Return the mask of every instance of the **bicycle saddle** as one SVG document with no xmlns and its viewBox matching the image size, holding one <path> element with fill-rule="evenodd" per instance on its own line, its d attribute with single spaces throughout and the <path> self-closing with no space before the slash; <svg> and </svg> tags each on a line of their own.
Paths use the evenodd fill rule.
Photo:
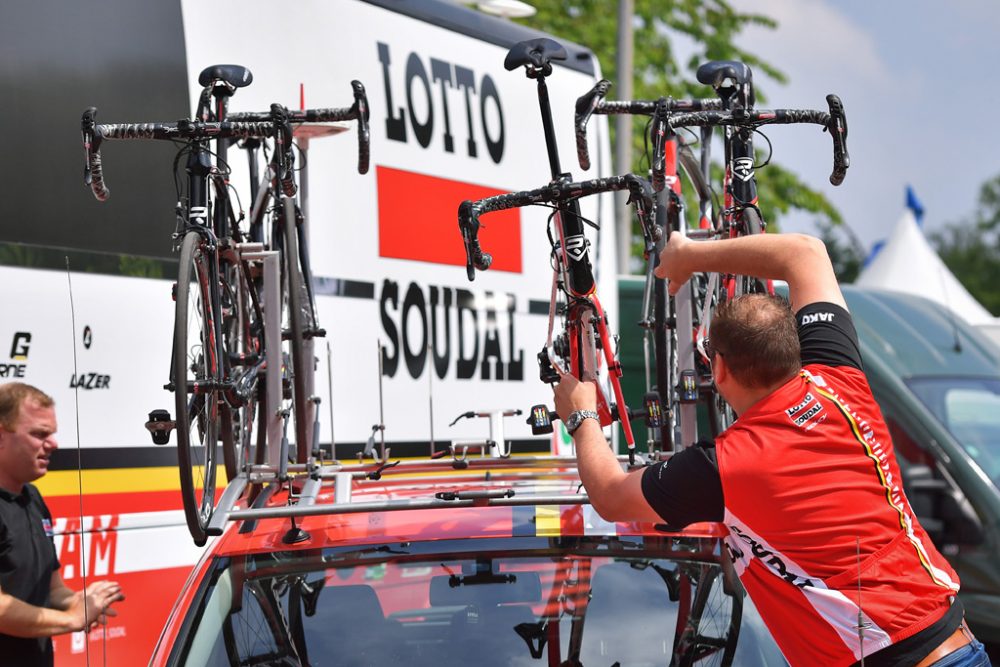
<svg viewBox="0 0 1000 667">
<path fill-rule="evenodd" d="M 249 85 L 253 80 L 253 76 L 248 68 L 238 65 L 213 65 L 203 70 L 200 74 L 198 79 L 199 85 L 204 87 L 215 81 L 222 81 L 235 88 L 240 88 Z"/>
<path fill-rule="evenodd" d="M 711 61 L 700 66 L 696 73 L 696 78 L 700 83 L 712 86 L 717 92 L 728 91 L 735 91 L 746 85 L 750 87 L 750 94 L 749 105 L 754 106 L 754 96 L 752 84 L 752 69 L 744 63 L 737 61 Z"/>
<path fill-rule="evenodd" d="M 739 61 L 711 61 L 701 65 L 698 69 L 696 75 L 698 81 L 703 84 L 710 85 L 716 88 L 722 86 L 727 78 L 733 80 L 736 86 L 752 82 L 752 72 L 749 66 Z"/>
<path fill-rule="evenodd" d="M 509 71 L 525 65 L 530 65 L 536 68 L 544 68 L 553 60 L 567 60 L 567 52 L 560 44 L 551 39 L 545 37 L 521 42 L 512 47 L 505 58 L 504 67 Z"/>
</svg>

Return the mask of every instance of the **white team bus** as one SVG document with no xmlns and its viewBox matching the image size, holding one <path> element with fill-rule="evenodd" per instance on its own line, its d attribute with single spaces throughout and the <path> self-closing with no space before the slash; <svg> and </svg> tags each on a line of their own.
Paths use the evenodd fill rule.
<svg viewBox="0 0 1000 667">
<path fill-rule="evenodd" d="M 174 146 L 160 142 L 105 143 L 102 153 L 111 199 L 99 204 L 84 183 L 78 118 L 87 106 L 97 106 L 100 122 L 170 121 L 190 116 L 198 93 L 197 74 L 208 65 L 231 62 L 249 67 L 255 80 L 231 99 L 231 111 L 266 110 L 271 102 L 299 105 L 301 85 L 307 107 L 350 105 L 352 78 L 365 83 L 371 110 L 371 171 L 357 174 L 354 129 L 310 142 L 308 156 L 311 260 L 325 340 L 316 345 L 321 441 L 341 458 L 354 458 L 379 422 L 393 456 L 421 454 L 454 438 L 486 438 L 485 420 L 451 421 L 464 411 L 526 408 L 551 400 L 551 390 L 539 381 L 536 357 L 546 338 L 551 280 L 545 208 L 515 210 L 483 244 L 495 257 L 493 268 L 469 284 L 456 214 L 460 200 L 540 186 L 550 178 L 534 82 L 502 66 L 509 47 L 540 33 L 442 0 L 306 0 L 281 6 L 261 0 L 208 4 L 191 0 L 102 0 L 94 4 L 42 1 L 7 6 L 0 34 L 6 56 L 0 60 L 0 123 L 5 139 L 0 228 L 0 382 L 20 380 L 36 385 L 57 399 L 60 447 L 39 486 L 55 516 L 56 547 L 67 583 L 79 589 L 83 576 L 120 580 L 128 596 L 106 632 L 56 638 L 57 665 L 79 665 L 107 654 L 108 665 L 145 663 L 176 595 L 200 553 L 188 535 L 181 510 L 174 442 L 154 447 L 144 427 L 149 411 L 173 405 L 167 383 L 173 322 Z M 600 78 L 599 64 L 587 49 L 562 41 L 570 56 L 548 80 L 563 168 L 587 179 L 611 174 L 605 117 L 592 121 L 593 168 L 579 175 L 573 148 L 573 103 Z M 583 201 L 583 215 L 601 224 L 603 232 L 589 232 L 603 304 L 617 322 L 611 197 Z M 550 448 L 520 419 L 507 420 L 506 435 L 517 448 Z M 238 177 L 246 170 L 238 150 L 229 156 Z M 235 179 L 248 207 L 246 183 Z"/>
</svg>

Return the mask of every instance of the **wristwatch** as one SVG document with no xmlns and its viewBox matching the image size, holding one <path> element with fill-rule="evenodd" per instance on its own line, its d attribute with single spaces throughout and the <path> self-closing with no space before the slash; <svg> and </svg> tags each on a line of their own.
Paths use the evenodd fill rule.
<svg viewBox="0 0 1000 667">
<path fill-rule="evenodd" d="M 599 423 L 600 419 L 599 415 L 596 411 L 590 410 L 578 410 L 571 413 L 564 422 L 566 428 L 569 434 L 572 434 L 581 426 L 585 419 L 596 419 Z"/>
</svg>

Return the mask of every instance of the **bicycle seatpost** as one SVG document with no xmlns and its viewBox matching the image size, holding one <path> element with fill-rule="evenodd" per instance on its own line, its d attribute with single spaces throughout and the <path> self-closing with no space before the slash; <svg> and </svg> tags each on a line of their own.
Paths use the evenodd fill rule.
<svg viewBox="0 0 1000 667">
<path fill-rule="evenodd" d="M 549 97 L 544 74 L 539 71 L 536 76 L 537 80 L 537 92 L 547 150 L 552 178 L 556 179 L 562 173 L 555 134 Z M 531 77 L 531 69 L 527 76 Z"/>
<path fill-rule="evenodd" d="M 561 171 L 550 103 L 545 78 L 552 73 L 552 60 L 565 60 L 568 54 L 563 47 L 552 39 L 540 38 L 517 43 L 507 54 L 504 65 L 508 72 L 524 65 L 528 79 L 537 79 L 537 92 L 547 150 L 550 164 L 551 175 L 553 179 L 559 178 Z"/>
</svg>

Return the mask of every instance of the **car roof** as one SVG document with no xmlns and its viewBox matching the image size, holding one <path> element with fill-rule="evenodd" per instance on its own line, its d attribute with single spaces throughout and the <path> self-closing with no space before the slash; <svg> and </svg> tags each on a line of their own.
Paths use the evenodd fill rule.
<svg viewBox="0 0 1000 667">
<path fill-rule="evenodd" d="M 452 455 L 441 459 L 400 459 L 398 465 L 382 469 L 378 462 L 327 462 L 316 467 L 310 483 L 296 485 L 290 505 L 287 484 L 269 496 L 263 493 L 249 510 L 241 500 L 231 505 L 221 499 L 214 518 L 221 525 L 233 523 L 215 545 L 214 552 L 218 557 L 274 551 L 402 542 L 485 538 L 653 535 L 719 538 L 726 534 L 722 524 L 694 524 L 679 532 L 646 522 L 609 523 L 603 520 L 589 503 L 577 472 L 575 458 L 564 456 L 512 456 L 508 458 Z M 298 542 L 290 541 L 301 530 L 307 537 Z"/>
<path fill-rule="evenodd" d="M 1000 378 L 1000 349 L 980 332 L 942 305 L 926 298 L 894 291 L 845 285 L 842 290 L 855 324 L 864 355 L 875 354 L 900 377 L 969 376 Z"/>
</svg>

